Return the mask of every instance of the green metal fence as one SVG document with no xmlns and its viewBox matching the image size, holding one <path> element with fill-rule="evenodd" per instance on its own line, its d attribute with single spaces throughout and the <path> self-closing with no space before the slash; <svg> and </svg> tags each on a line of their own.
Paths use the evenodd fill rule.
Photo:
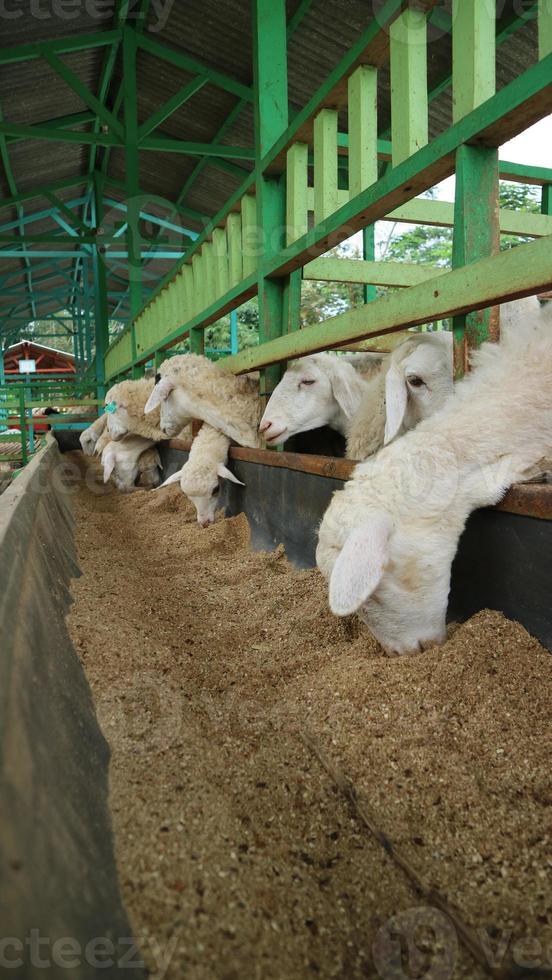
<svg viewBox="0 0 552 980">
<path fill-rule="evenodd" d="M 0 385 L 0 461 L 25 466 L 31 455 L 41 447 L 48 427 L 78 430 L 84 430 L 98 415 L 98 406 L 103 405 L 103 399 L 96 398 L 96 388 L 82 382 L 61 379 L 44 382 L 11 383 Z M 59 414 L 33 414 L 33 410 L 41 412 L 48 408 L 59 409 Z"/>
</svg>

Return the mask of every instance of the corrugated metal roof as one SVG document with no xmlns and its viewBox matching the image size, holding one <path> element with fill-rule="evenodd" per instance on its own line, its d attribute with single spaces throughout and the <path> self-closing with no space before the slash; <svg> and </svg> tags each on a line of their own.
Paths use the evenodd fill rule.
<svg viewBox="0 0 552 980">
<path fill-rule="evenodd" d="M 169 17 L 164 24 L 157 16 L 158 5 L 151 5 L 147 26 L 149 36 L 249 86 L 252 81 L 251 0 L 188 0 L 163 6 Z M 314 0 L 289 42 L 289 98 L 292 113 L 302 108 L 366 27 L 382 3 L 369 4 L 364 0 Z M 44 60 L 36 59 L 0 67 L 0 107 L 4 119 L 23 125 L 37 124 L 90 110 Z M 91 154 L 91 146 L 31 139 L 7 140 L 9 159 L 18 192 L 25 192 L 54 181 L 86 176 Z M 24 17 L 0 20 L 1 43 L 5 47 L 106 31 L 113 27 L 113 16 L 105 18 L 109 3 L 68 5 L 69 16 L 32 17 L 30 3 Z M 156 135 L 194 142 L 212 142 L 240 98 L 209 83 L 163 123 Z M 150 212 L 165 218 L 172 209 L 157 200 L 176 201 L 200 158 L 174 153 L 140 152 L 140 180 Z M 143 122 L 193 76 L 141 50 L 137 56 L 139 121 Z M 216 214 L 239 185 L 241 178 L 207 163 L 182 202 L 185 207 L 209 216 Z M 499 47 L 497 58 L 497 85 L 503 87 L 537 58 L 536 24 L 531 21 Z M 61 55 L 62 60 L 94 94 L 98 92 L 107 47 Z M 52 275 L 37 287 L 39 312 L 54 311 L 60 304 L 48 298 L 53 288 L 63 288 L 64 274 L 74 266 L 70 258 L 51 258 L 44 256 L 39 276 Z M 428 76 L 430 90 L 451 71 L 451 38 L 439 31 L 429 47 Z M 248 103 L 220 141 L 228 145 L 254 146 L 253 107 Z M 449 90 L 430 103 L 430 133 L 433 137 L 451 123 L 451 95 Z M 388 128 L 390 119 L 389 72 L 384 67 L 379 74 L 379 116 L 381 132 Z M 107 177 L 123 183 L 126 175 L 124 151 L 116 149 L 108 153 Z M 25 283 L 27 271 L 22 260 L 0 257 L 0 276 L 19 269 L 19 275 L 9 280 L 9 288 Z M 154 284 L 171 267 L 169 260 L 147 260 L 146 279 Z M 106 103 L 112 109 L 121 83 L 121 57 L 118 53 Z M 126 273 L 108 260 L 109 289 L 115 292 L 124 288 Z M 62 232 L 50 217 L 27 226 L 30 234 Z M 24 204 L 25 214 L 50 209 L 51 201 L 42 196 Z M 58 192 L 65 203 L 83 196 L 85 183 Z M 203 223 L 181 214 L 176 220 L 174 209 L 170 221 L 200 231 Z M 13 302 L 3 298 L 0 284 L 0 305 L 4 326 Z M 0 165 L 0 195 L 10 197 L 6 175 Z M 2 224 L 18 219 L 15 207 L 0 213 Z M 108 185 L 108 195 L 115 201 L 125 200 L 123 190 Z M 287 0 L 288 20 L 298 10 L 300 0 Z M 501 4 L 504 18 L 514 8 L 515 0 Z M 439 5 L 440 16 L 450 14 L 451 0 Z M 56 250 L 55 243 L 39 245 L 44 254 Z M 105 148 L 97 149 L 97 165 L 106 159 Z M 106 220 L 124 220 L 122 213 L 113 217 L 108 206 Z M 238 161 L 245 172 L 251 170 L 251 162 Z M 94 9 L 105 14 L 101 19 L 93 16 Z M 44 13 L 55 8 L 43 3 Z M 114 310 L 119 298 L 109 300 Z M 346 113 L 340 125 L 347 126 Z M 168 241 L 176 240 L 170 231 Z"/>
</svg>

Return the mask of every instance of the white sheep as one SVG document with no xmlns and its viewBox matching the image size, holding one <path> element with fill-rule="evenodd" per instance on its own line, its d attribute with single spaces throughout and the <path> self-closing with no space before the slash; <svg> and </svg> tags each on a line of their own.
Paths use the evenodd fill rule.
<svg viewBox="0 0 552 980">
<path fill-rule="evenodd" d="M 155 410 L 146 418 L 144 414 L 144 408 L 153 390 L 155 383 L 153 379 L 141 379 L 121 381 L 110 388 L 105 397 L 107 424 L 111 439 L 116 440 L 120 439 L 127 435 L 141 436 L 154 442 L 162 441 L 165 437 L 159 426 L 159 410 Z M 189 417 L 186 422 L 192 421 Z"/>
<path fill-rule="evenodd" d="M 230 441 L 228 437 L 205 423 L 193 442 L 189 457 L 182 469 L 167 479 L 159 489 L 179 481 L 183 493 L 189 498 L 196 508 L 197 520 L 202 527 L 206 527 L 214 522 L 220 488 L 219 478 L 227 479 L 237 484 L 244 485 L 226 466 Z"/>
<path fill-rule="evenodd" d="M 145 406 L 145 412 L 149 414 L 160 409 L 160 427 L 165 436 L 172 437 L 178 434 L 186 420 L 190 418 L 200 419 L 217 429 L 242 446 L 256 448 L 261 445 L 258 428 L 262 408 L 258 378 L 247 376 L 235 376 L 201 355 L 187 354 L 175 356 L 161 365 L 156 385 Z"/>
<path fill-rule="evenodd" d="M 107 417 L 105 414 L 100 416 L 89 426 L 81 432 L 79 439 L 83 452 L 89 456 L 93 456 L 97 448 L 98 441 L 106 429 L 107 425 Z"/>
<path fill-rule="evenodd" d="M 379 370 L 366 376 L 362 369 L 362 363 L 329 353 L 307 356 L 292 363 L 270 398 L 261 421 L 260 431 L 267 443 L 274 444 L 286 440 L 297 433 L 328 425 L 347 437 L 347 458 L 363 459 L 402 431 L 412 427 L 441 406 L 452 390 L 452 336 L 449 332 L 428 334 L 416 334 L 397 347 L 389 358 L 379 360 Z"/>
<path fill-rule="evenodd" d="M 329 582 L 329 606 L 337 616 L 358 612 L 387 651 L 402 654 L 444 641 L 451 566 L 466 519 L 474 509 L 498 503 L 508 486 L 532 473 L 541 459 L 552 454 L 552 315 L 533 300 L 518 306 L 515 329 L 509 329 L 505 318 L 500 344 L 485 344 L 473 357 L 473 372 L 457 384 L 454 393 L 439 412 L 356 468 L 351 480 L 335 494 L 319 529 L 317 564 Z"/>
<path fill-rule="evenodd" d="M 347 458 L 363 460 L 396 437 L 413 428 L 422 420 L 431 416 L 443 406 L 453 390 L 453 337 L 451 332 L 418 333 L 399 345 L 381 370 L 379 376 L 367 384 L 357 411 L 351 419 L 347 428 Z"/>
<path fill-rule="evenodd" d="M 152 441 L 139 436 L 126 436 L 118 441 L 110 440 L 104 447 L 101 456 L 104 484 L 111 479 L 119 491 L 126 493 L 133 491 L 139 476 L 144 479 L 146 486 L 158 485 L 159 479 L 158 473 L 161 468 L 161 461 Z"/>
</svg>

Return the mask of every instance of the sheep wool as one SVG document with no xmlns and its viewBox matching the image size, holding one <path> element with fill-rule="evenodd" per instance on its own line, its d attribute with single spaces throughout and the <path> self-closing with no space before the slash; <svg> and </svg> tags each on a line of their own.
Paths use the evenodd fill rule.
<svg viewBox="0 0 552 980">
<path fill-rule="evenodd" d="M 526 304 L 511 330 L 506 323 L 500 344 L 487 343 L 472 356 L 473 372 L 457 384 L 455 391 L 440 411 L 357 467 L 345 488 L 335 493 L 318 532 L 317 564 L 329 582 L 330 607 L 336 615 L 358 612 L 377 638 L 390 652 L 407 653 L 444 640 L 446 635 L 446 613 L 452 561 L 467 518 L 475 508 L 496 504 L 511 484 L 525 478 L 543 458 L 552 456 L 552 312 L 542 310 L 536 301 Z"/>
<path fill-rule="evenodd" d="M 161 365 L 160 372 L 161 379 L 153 396 L 146 407 L 148 411 L 154 404 L 153 411 L 161 403 L 161 426 L 166 434 L 173 436 L 190 417 L 200 419 L 222 432 L 241 445 L 257 449 L 261 444 L 258 429 L 262 408 L 259 392 L 258 378 L 250 376 L 236 376 L 201 355 L 187 354 L 175 356 Z M 174 391 L 174 399 L 177 404 L 170 409 L 167 405 L 167 393 Z"/>
</svg>

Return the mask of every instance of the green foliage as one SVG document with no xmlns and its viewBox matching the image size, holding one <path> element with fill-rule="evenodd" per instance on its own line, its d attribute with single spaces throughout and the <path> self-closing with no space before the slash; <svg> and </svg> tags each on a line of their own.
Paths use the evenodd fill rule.
<svg viewBox="0 0 552 980">
<path fill-rule="evenodd" d="M 238 311 L 238 339 L 239 351 L 257 345 L 259 341 L 259 323 L 258 304 L 256 299 L 246 302 Z M 213 352 L 211 356 L 216 359 L 230 351 L 230 317 L 228 314 L 205 330 L 205 349 Z"/>
</svg>

